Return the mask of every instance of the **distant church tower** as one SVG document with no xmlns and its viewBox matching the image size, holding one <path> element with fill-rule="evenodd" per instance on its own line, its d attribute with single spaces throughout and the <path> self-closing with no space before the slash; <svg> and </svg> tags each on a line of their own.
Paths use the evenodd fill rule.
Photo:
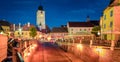
<svg viewBox="0 0 120 62">
<path fill-rule="evenodd" d="M 39 6 L 37 12 L 37 26 L 38 26 L 40 30 L 45 30 L 46 29 L 45 18 L 45 12 L 42 6 Z"/>
<path fill-rule="evenodd" d="M 86 22 L 90 22 L 90 18 L 91 17 L 87 16 Z"/>
</svg>

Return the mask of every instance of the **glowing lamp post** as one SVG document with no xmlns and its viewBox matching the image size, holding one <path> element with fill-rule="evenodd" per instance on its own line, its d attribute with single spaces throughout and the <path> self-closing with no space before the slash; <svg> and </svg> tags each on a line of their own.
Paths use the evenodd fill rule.
<svg viewBox="0 0 120 62">
<path fill-rule="evenodd" d="M 99 37 L 100 33 L 99 30 L 97 34 L 98 34 Z"/>
<path fill-rule="evenodd" d="M 3 30 L 1 33 L 0 31 L 0 34 L 3 34 Z"/>
</svg>

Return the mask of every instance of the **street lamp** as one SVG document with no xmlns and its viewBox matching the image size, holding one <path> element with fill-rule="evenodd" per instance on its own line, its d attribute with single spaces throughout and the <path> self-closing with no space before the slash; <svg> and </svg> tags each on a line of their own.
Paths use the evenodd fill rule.
<svg viewBox="0 0 120 62">
<path fill-rule="evenodd" d="M 100 33 L 99 30 L 97 34 L 98 34 L 99 37 Z"/>
<path fill-rule="evenodd" d="M 0 34 L 3 34 L 3 30 L 1 33 L 0 31 Z"/>
<path fill-rule="evenodd" d="M 97 32 L 99 39 L 100 37 L 100 41 L 101 40 L 100 36 L 101 34 L 99 30 L 98 33 Z"/>
</svg>

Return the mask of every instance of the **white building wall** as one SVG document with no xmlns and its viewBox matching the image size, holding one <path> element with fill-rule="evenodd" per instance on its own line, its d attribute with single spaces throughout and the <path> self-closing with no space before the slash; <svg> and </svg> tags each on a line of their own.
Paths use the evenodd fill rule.
<svg viewBox="0 0 120 62">
<path fill-rule="evenodd" d="M 46 29 L 45 20 L 45 11 L 39 10 L 37 12 L 37 26 L 40 26 L 40 22 L 41 24 L 41 29 Z"/>
<path fill-rule="evenodd" d="M 68 30 L 69 34 L 75 34 L 79 32 L 86 32 L 91 33 L 93 27 L 69 27 Z"/>
</svg>

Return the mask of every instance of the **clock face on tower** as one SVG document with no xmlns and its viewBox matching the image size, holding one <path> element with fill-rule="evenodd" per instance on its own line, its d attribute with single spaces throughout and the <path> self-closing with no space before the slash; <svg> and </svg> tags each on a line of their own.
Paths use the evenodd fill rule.
<svg viewBox="0 0 120 62">
<path fill-rule="evenodd" d="M 45 15 L 42 14 L 39 16 L 43 17 Z"/>
</svg>

